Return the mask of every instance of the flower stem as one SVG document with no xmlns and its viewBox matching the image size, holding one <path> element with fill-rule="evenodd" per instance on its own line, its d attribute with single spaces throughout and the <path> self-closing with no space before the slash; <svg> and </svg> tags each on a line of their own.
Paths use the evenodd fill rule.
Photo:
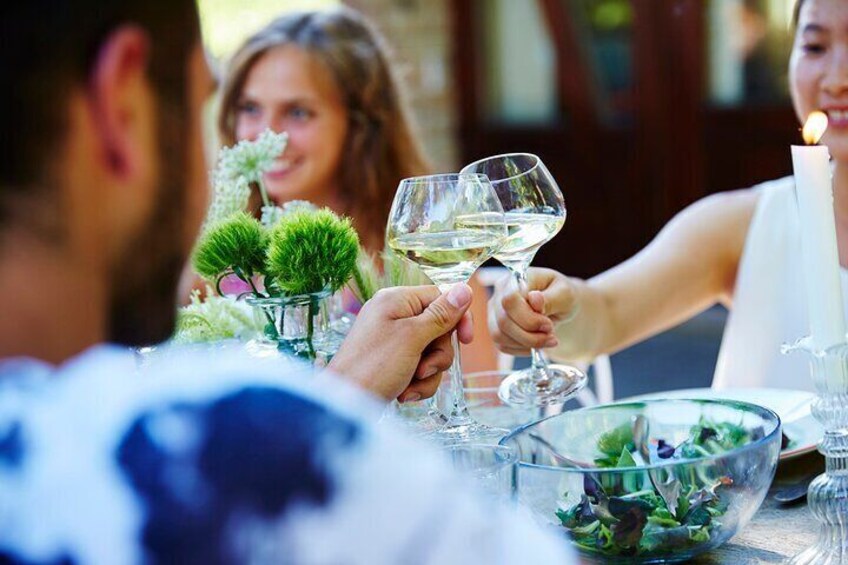
<svg viewBox="0 0 848 565">
<path fill-rule="evenodd" d="M 264 206 L 270 206 L 270 202 L 264 182 L 260 175 L 257 179 L 257 183 L 262 201 Z"/>
<path fill-rule="evenodd" d="M 313 344 L 314 324 L 314 319 L 316 303 L 316 299 L 314 297 L 310 297 L 308 308 L 307 335 L 307 343 L 308 353 L 312 361 L 317 357 L 315 351 Z"/>
<path fill-rule="evenodd" d="M 247 275 L 240 269 L 236 267 L 233 272 L 242 280 L 249 284 L 254 294 L 258 298 L 264 298 L 265 296 L 259 292 L 254 283 L 251 276 Z M 275 320 L 267 310 L 262 309 L 264 316 L 274 331 L 277 338 L 280 334 L 276 326 Z"/>
<path fill-rule="evenodd" d="M 220 286 L 223 279 L 233 273 L 228 271 L 223 273 L 216 279 L 215 284 L 215 288 L 218 295 L 223 297 L 224 295 Z"/>
<path fill-rule="evenodd" d="M 241 279 L 249 284 L 253 292 L 256 297 L 266 297 L 261 293 L 259 292 L 252 279 L 252 276 L 246 275 L 240 270 L 236 269 L 236 273 Z"/>
</svg>

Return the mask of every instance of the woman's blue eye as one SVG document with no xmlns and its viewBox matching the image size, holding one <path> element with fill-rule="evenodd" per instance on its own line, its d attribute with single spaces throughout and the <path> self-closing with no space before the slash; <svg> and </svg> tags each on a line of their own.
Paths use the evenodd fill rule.
<svg viewBox="0 0 848 565">
<path fill-rule="evenodd" d="M 260 111 L 259 106 L 253 103 L 248 102 L 242 103 L 238 105 L 237 109 L 239 113 L 251 115 L 257 115 Z"/>
<path fill-rule="evenodd" d="M 304 108 L 298 107 L 294 107 L 289 110 L 289 116 L 295 119 L 300 120 L 304 120 L 309 118 L 312 116 L 312 112 Z"/>
</svg>

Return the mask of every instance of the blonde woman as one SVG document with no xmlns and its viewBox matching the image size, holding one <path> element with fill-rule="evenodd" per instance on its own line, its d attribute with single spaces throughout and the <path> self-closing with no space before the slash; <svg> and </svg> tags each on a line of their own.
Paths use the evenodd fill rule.
<svg viewBox="0 0 848 565">
<path fill-rule="evenodd" d="M 394 194 L 401 179 L 431 172 L 416 137 L 398 80 L 391 65 L 385 40 L 361 14 L 345 8 L 336 10 L 295 13 L 282 16 L 249 38 L 231 59 L 223 79 L 218 127 L 222 144 L 229 145 L 243 139 L 253 139 L 267 128 L 290 135 L 286 151 L 263 179 L 269 198 L 279 205 L 291 200 L 306 200 L 351 217 L 367 250 L 378 253 L 384 247 L 384 230 Z M 478 324 L 476 341 L 462 354 L 465 367 L 468 371 L 494 368 L 497 356 L 484 323 Z M 476 284 L 473 310 L 479 320 L 485 320 L 485 292 Z M 253 205 L 257 211 L 260 205 L 258 194 L 253 194 Z"/>
</svg>

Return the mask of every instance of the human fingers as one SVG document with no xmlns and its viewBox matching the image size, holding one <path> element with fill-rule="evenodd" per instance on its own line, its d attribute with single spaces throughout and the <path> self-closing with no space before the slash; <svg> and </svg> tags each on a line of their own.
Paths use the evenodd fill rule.
<svg viewBox="0 0 848 565">
<path fill-rule="evenodd" d="M 536 331 L 534 332 L 528 331 L 514 321 L 505 310 L 497 315 L 497 328 L 493 335 L 493 339 L 498 346 L 533 348 L 553 347 L 558 344 L 556 337 L 551 333 L 553 328 L 552 324 L 548 321 L 547 327 L 550 330 L 546 332 Z"/>
<path fill-rule="evenodd" d="M 466 313 L 471 304 L 472 296 L 472 289 L 466 284 L 460 283 L 453 286 L 447 291 L 430 302 L 422 312 L 413 319 L 416 326 L 418 338 L 426 345 L 456 328 Z M 463 332 L 467 337 L 468 329 Z"/>
<path fill-rule="evenodd" d="M 469 310 L 463 316 L 457 326 L 456 329 L 459 341 L 464 344 L 470 344 L 473 340 L 474 335 L 473 324 L 474 324 L 472 312 Z"/>
<path fill-rule="evenodd" d="M 544 289 L 537 291 L 529 292 L 528 299 L 535 311 L 545 314 L 554 322 L 564 322 L 573 319 L 579 311 L 579 294 L 581 281 L 553 271 L 548 274 L 549 278 Z"/>
<path fill-rule="evenodd" d="M 417 379 L 427 379 L 449 368 L 453 362 L 454 352 L 451 342 L 450 336 L 447 334 L 436 339 L 425 349 L 420 362 L 416 369 L 414 377 Z"/>
<path fill-rule="evenodd" d="M 442 379 L 442 372 L 425 379 L 414 379 L 406 389 L 399 395 L 398 399 L 400 403 L 408 402 L 412 402 L 432 397 L 436 392 Z"/>
<path fill-rule="evenodd" d="M 516 292 L 505 295 L 501 299 L 499 318 L 504 317 L 511 319 L 514 323 L 527 332 L 535 332 L 547 334 L 553 332 L 553 324 L 548 317 L 532 308 L 525 297 Z"/>
</svg>

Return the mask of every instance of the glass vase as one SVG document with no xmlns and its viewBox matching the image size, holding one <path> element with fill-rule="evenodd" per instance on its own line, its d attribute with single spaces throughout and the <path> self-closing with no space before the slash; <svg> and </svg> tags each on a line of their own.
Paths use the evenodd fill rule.
<svg viewBox="0 0 848 565">
<path fill-rule="evenodd" d="M 343 288 L 328 298 L 329 321 L 331 329 L 345 337 L 351 330 L 356 318 L 356 315 L 346 310 L 345 303 L 345 289 Z"/>
<path fill-rule="evenodd" d="M 270 355 L 277 352 L 303 359 L 318 366 L 326 366 L 341 346 L 344 336 L 333 328 L 330 322 L 331 300 L 332 293 L 328 290 L 314 293 L 282 297 L 246 298 L 247 302 L 259 310 L 267 321 L 262 339 L 252 345 L 251 349 L 261 356 Z"/>
</svg>

